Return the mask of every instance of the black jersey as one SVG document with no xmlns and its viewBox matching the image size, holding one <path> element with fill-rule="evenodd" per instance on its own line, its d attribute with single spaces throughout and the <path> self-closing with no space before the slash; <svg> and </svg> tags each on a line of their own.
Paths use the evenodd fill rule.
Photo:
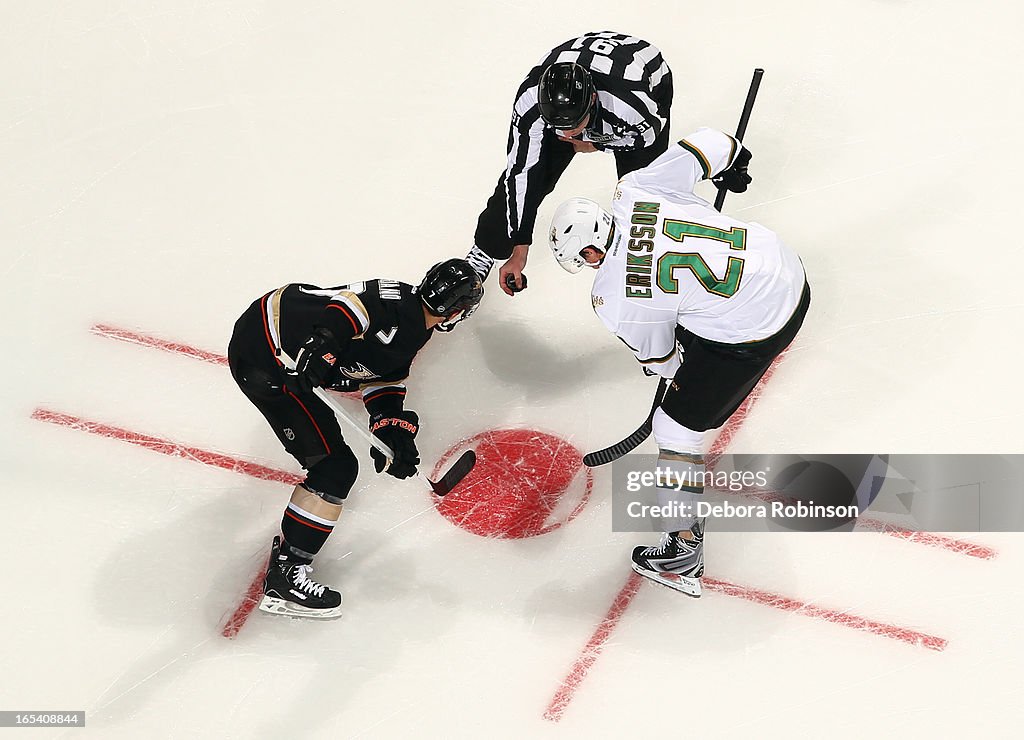
<svg viewBox="0 0 1024 740">
<path fill-rule="evenodd" d="M 341 346 L 335 377 L 326 384 L 344 388 L 360 388 L 365 404 L 394 395 L 403 400 L 405 393 L 404 381 L 408 376 L 412 359 L 429 339 L 432 332 L 426 326 L 424 311 L 416 287 L 394 280 L 376 279 L 369 281 L 327 288 L 306 284 L 290 284 L 266 296 L 266 327 L 270 341 L 276 347 L 281 347 L 293 358 L 302 344 L 317 326 L 330 330 Z"/>
</svg>

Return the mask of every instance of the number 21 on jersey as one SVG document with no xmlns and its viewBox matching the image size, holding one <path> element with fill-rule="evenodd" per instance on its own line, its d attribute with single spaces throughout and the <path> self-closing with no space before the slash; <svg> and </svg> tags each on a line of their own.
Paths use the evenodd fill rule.
<svg viewBox="0 0 1024 740">
<path fill-rule="evenodd" d="M 676 269 L 688 269 L 707 292 L 727 298 L 733 296 L 738 289 L 742 277 L 744 261 L 740 257 L 729 256 L 724 277 L 716 276 L 702 256 L 698 253 L 667 252 L 660 257 L 657 266 L 657 282 L 662 291 L 675 294 L 679 292 L 679 281 L 675 274 Z M 743 251 L 746 247 L 746 229 L 733 227 L 727 230 L 695 223 L 675 220 L 665 220 L 662 231 L 664 235 L 675 241 L 682 243 L 687 237 L 717 240 L 728 244 L 730 250 Z"/>
</svg>

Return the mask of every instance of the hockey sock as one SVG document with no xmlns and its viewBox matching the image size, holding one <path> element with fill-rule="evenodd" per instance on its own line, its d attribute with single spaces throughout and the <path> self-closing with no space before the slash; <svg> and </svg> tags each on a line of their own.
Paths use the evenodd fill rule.
<svg viewBox="0 0 1024 740">
<path fill-rule="evenodd" d="M 309 562 L 318 553 L 328 538 L 340 516 L 342 509 L 342 503 L 331 503 L 301 485 L 295 488 L 290 501 L 284 512 L 281 527 L 283 536 L 282 551 L 294 559 Z"/>
<path fill-rule="evenodd" d="M 705 467 L 703 457 L 698 454 L 678 452 L 661 448 L 658 459 L 657 498 L 663 512 L 674 512 L 674 516 L 663 516 L 663 530 L 676 536 L 681 532 L 687 532 L 697 520 L 698 516 L 697 506 L 699 497 L 704 493 L 704 485 Z"/>
<path fill-rule="evenodd" d="M 705 433 L 687 428 L 670 417 L 662 408 L 658 408 L 652 418 L 652 430 L 659 447 L 657 467 L 660 474 L 657 485 L 658 500 L 664 511 L 674 511 L 677 515 L 665 518 L 663 531 L 677 535 L 687 532 L 698 520 L 698 503 L 703 493 L 706 475 L 705 462 L 701 452 L 703 445 Z"/>
</svg>

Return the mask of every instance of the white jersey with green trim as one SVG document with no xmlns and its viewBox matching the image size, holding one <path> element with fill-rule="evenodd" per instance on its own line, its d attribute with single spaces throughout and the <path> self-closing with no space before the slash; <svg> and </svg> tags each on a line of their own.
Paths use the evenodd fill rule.
<svg viewBox="0 0 1024 740">
<path fill-rule="evenodd" d="M 692 191 L 697 182 L 713 177 L 731 165 L 740 150 L 740 142 L 721 132 L 704 128 L 684 138 L 644 168 L 627 175 L 618 183 L 613 202 L 614 237 L 596 276 L 592 292 L 593 307 L 604 325 L 632 349 L 639 360 L 660 375 L 671 378 L 680 365 L 675 349 L 675 329 L 678 324 L 701 338 L 721 343 L 738 344 L 766 339 L 779 332 L 796 310 L 806 280 L 800 259 L 770 230 L 756 223 L 745 223 L 720 213 Z"/>
</svg>

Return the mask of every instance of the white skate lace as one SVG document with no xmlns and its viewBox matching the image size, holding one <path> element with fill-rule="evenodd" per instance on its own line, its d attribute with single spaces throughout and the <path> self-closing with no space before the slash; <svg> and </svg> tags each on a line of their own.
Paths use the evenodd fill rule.
<svg viewBox="0 0 1024 740">
<path fill-rule="evenodd" d="M 658 545 L 649 547 L 643 551 L 643 555 L 648 556 L 652 556 L 661 555 L 665 553 L 672 538 L 669 533 L 663 533 L 660 541 Z"/>
<path fill-rule="evenodd" d="M 297 588 L 318 598 L 322 596 L 326 586 L 318 583 L 309 578 L 309 575 L 312 571 L 312 566 L 308 565 L 296 565 L 294 569 L 293 578 L 293 585 Z"/>
</svg>

